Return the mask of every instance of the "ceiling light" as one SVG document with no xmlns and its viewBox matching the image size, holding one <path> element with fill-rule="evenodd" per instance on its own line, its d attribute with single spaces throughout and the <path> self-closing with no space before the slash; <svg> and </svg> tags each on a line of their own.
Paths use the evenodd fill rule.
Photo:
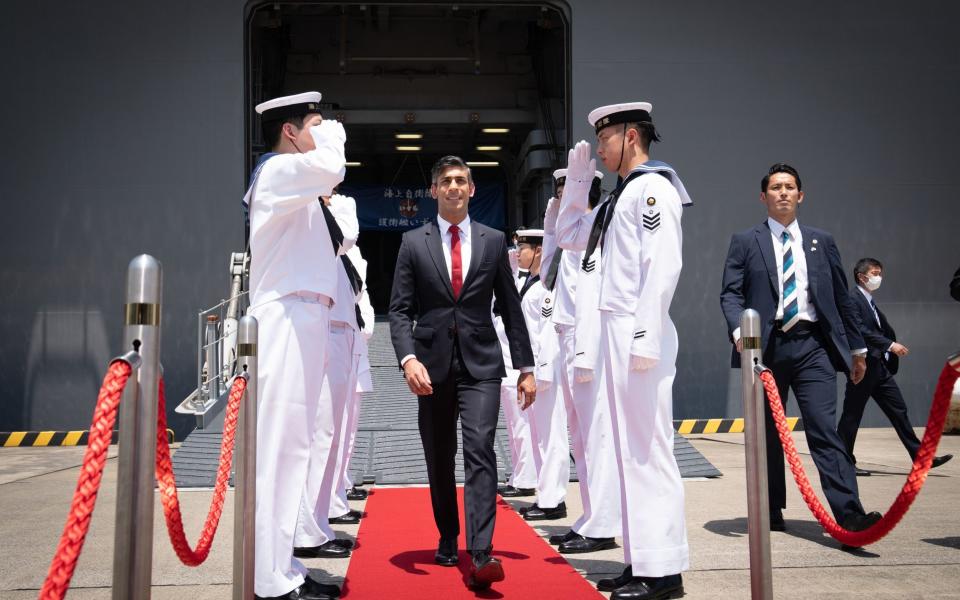
<svg viewBox="0 0 960 600">
<path fill-rule="evenodd" d="M 360 167 L 362 166 L 362 162 L 356 161 L 347 161 L 344 166 L 351 167 Z"/>
<path fill-rule="evenodd" d="M 423 138 L 423 133 L 396 133 L 395 138 L 399 140 L 418 140 Z"/>
<path fill-rule="evenodd" d="M 483 133 L 492 134 L 505 134 L 510 132 L 510 128 L 483 128 L 482 131 Z"/>
<path fill-rule="evenodd" d="M 489 146 L 476 146 L 477 151 L 484 152 L 496 152 L 501 150 L 501 146 L 496 146 L 493 145 Z"/>
<path fill-rule="evenodd" d="M 499 166 L 499 161 L 467 161 L 466 164 L 471 167 L 494 167 Z"/>
<path fill-rule="evenodd" d="M 416 146 L 398 145 L 395 150 L 402 152 L 418 152 L 422 150 L 422 147 L 418 145 Z"/>
</svg>

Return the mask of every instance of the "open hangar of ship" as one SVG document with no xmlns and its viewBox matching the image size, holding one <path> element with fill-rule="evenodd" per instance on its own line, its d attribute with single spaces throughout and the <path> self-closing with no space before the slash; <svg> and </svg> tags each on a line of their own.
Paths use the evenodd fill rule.
<svg viewBox="0 0 960 600">
<path fill-rule="evenodd" d="M 787 161 L 801 170 L 806 196 L 800 220 L 835 234 L 848 272 L 859 256 L 874 256 L 886 265 L 882 297 L 886 313 L 911 351 L 898 376 L 915 425 L 924 423 L 938 369 L 960 339 L 960 306 L 948 299 L 947 282 L 960 263 L 960 213 L 953 207 L 953 145 L 960 136 L 960 51 L 952 36 L 960 7 L 948 1 L 856 3 L 673 2 L 621 1 L 417 3 L 246 2 L 242 0 L 73 3 L 54 1 L 8 5 L 0 25 L 1 120 L 8 142 L 0 164 L 5 230 L 0 243 L 0 431 L 86 429 L 105 365 L 120 349 L 124 275 L 129 258 L 146 251 L 164 262 L 163 360 L 170 399 L 184 398 L 196 385 L 196 313 L 228 295 L 230 253 L 244 249 L 241 200 L 253 160 L 264 150 L 252 106 L 269 96 L 315 89 L 323 92 L 326 117 L 342 118 L 347 128 L 349 169 L 343 187 L 369 199 L 360 245 L 371 263 L 370 289 L 376 308 L 384 311 L 399 235 L 430 201 L 422 196 L 435 158 L 453 152 L 471 161 L 492 224 L 504 229 L 537 224 L 552 188 L 550 176 L 574 141 L 593 138 L 585 116 L 596 105 L 633 100 L 649 100 L 664 140 L 652 154 L 676 166 L 696 204 L 684 213 L 684 269 L 671 311 L 681 337 L 675 393 L 675 418 L 739 417 L 739 376 L 729 370 L 729 346 L 718 300 L 723 258 L 731 234 L 763 220 L 758 181 L 772 162 Z M 193 419 L 170 415 L 178 437 L 192 429 Z M 864 425 L 886 424 L 882 414 L 871 406 Z"/>
</svg>

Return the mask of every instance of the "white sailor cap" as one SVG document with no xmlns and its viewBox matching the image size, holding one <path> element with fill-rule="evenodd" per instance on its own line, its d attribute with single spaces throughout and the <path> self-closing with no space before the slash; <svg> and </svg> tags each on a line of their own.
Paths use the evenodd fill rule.
<svg viewBox="0 0 960 600">
<path fill-rule="evenodd" d="M 320 92 L 312 91 L 277 98 L 258 104 L 255 109 L 264 122 L 281 120 L 290 117 L 302 116 L 311 113 L 320 113 L 321 109 L 320 104 L 322 96 Z"/>
<path fill-rule="evenodd" d="M 598 134 L 604 128 L 611 125 L 626 123 L 648 122 L 652 123 L 651 113 L 653 104 L 646 102 L 629 102 L 598 107 L 590 112 L 587 118 L 588 122 Z"/>
<path fill-rule="evenodd" d="M 516 231 L 517 243 L 524 243 L 537 245 L 542 243 L 544 235 L 543 229 L 519 229 Z"/>
<path fill-rule="evenodd" d="M 557 185 L 561 185 L 565 183 L 567 173 L 567 169 L 558 169 L 553 172 L 553 176 Z M 602 180 L 604 176 L 602 172 L 598 171 L 595 171 L 595 178 Z"/>
</svg>

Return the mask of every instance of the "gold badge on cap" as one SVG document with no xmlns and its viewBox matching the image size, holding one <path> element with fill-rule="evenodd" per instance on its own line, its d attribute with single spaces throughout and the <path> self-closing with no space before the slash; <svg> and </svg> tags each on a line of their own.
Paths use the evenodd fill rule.
<svg viewBox="0 0 960 600">
<path fill-rule="evenodd" d="M 653 206 L 656 204 L 656 200 L 654 197 L 650 197 L 646 200 L 646 204 L 649 206 Z"/>
</svg>

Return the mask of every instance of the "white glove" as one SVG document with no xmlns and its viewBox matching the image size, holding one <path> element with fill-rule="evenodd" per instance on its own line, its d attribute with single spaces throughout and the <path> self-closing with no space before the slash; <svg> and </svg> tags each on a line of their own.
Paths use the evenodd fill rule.
<svg viewBox="0 0 960 600">
<path fill-rule="evenodd" d="M 508 259 L 512 274 L 515 279 L 519 276 L 519 262 L 518 251 L 516 247 L 508 248 Z"/>
<path fill-rule="evenodd" d="M 544 216 L 544 235 L 555 235 L 556 224 L 560 208 L 560 201 L 555 197 L 551 197 L 547 204 Z"/>
<path fill-rule="evenodd" d="M 588 142 L 581 140 L 569 151 L 568 156 L 567 173 L 565 189 L 570 183 L 577 182 L 587 182 L 591 185 L 596 175 L 596 160 L 590 158 L 591 154 L 591 146 Z"/>
<path fill-rule="evenodd" d="M 342 124 L 335 120 L 325 120 L 310 129 L 316 139 L 321 139 L 327 141 L 340 143 L 338 145 L 343 145 L 346 140 L 346 135 L 345 130 Z"/>
<path fill-rule="evenodd" d="M 575 367 L 574 370 L 574 376 L 575 382 L 580 383 L 584 383 L 592 381 L 594 378 L 594 370 L 589 368 Z"/>
<path fill-rule="evenodd" d="M 630 371 L 643 371 L 648 370 L 658 365 L 659 359 L 650 358 L 631 354 L 630 357 Z"/>
</svg>

